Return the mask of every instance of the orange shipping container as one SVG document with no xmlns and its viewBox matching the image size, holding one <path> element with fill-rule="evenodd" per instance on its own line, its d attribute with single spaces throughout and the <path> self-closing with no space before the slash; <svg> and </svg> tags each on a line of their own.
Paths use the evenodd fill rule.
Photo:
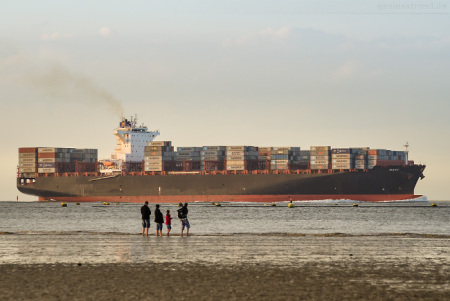
<svg viewBox="0 0 450 301">
<path fill-rule="evenodd" d="M 23 148 L 19 148 L 19 153 L 35 153 L 37 152 L 37 148 L 29 148 L 25 147 Z"/>
<path fill-rule="evenodd" d="M 39 153 L 38 156 L 38 158 L 55 158 L 55 153 Z"/>
</svg>

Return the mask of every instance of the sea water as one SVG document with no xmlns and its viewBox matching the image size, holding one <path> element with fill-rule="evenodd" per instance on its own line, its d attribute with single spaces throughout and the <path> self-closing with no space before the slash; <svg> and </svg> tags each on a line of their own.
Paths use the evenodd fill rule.
<svg viewBox="0 0 450 301">
<path fill-rule="evenodd" d="M 438 207 L 432 207 L 429 202 L 370 203 L 359 202 L 355 207 L 353 201 L 325 201 L 321 202 L 294 202 L 295 207 L 289 208 L 287 203 L 268 204 L 248 203 L 223 203 L 219 206 L 207 203 L 189 203 L 190 237 L 180 237 L 181 224 L 177 217 L 178 206 L 174 204 L 161 204 L 163 215 L 169 209 L 173 218 L 171 237 L 156 237 L 153 216 L 148 238 L 142 236 L 140 208 L 142 204 L 117 204 L 104 205 L 100 203 L 68 203 L 68 207 L 62 207 L 60 203 L 42 203 L 0 202 L 0 264 L 73 263 L 94 263 L 190 262 L 215 265 L 240 263 L 290 265 L 314 261 L 346 261 L 350 258 L 363 262 L 404 262 L 418 264 L 447 264 L 450 259 L 450 202 L 437 202 Z M 149 204 L 153 214 L 155 204 Z M 164 225 L 163 236 L 167 232 Z"/>
<path fill-rule="evenodd" d="M 188 208 L 192 234 L 203 235 L 218 235 L 243 233 L 252 234 L 283 233 L 306 234 L 321 234 L 338 233 L 359 235 L 364 234 L 413 233 L 420 234 L 437 234 L 450 235 L 450 202 L 437 202 L 437 207 L 432 207 L 430 202 L 358 203 L 356 207 L 353 201 L 324 201 L 320 202 L 294 202 L 294 208 L 288 208 L 288 203 L 276 203 L 276 205 L 255 203 L 222 203 L 218 206 L 210 203 L 189 203 Z M 106 205 L 99 203 L 69 203 L 63 208 L 60 203 L 52 202 L 0 202 L 0 232 L 7 233 L 69 233 L 73 232 L 135 234 L 141 233 L 141 223 L 140 204 L 121 203 Z M 161 210 L 164 216 L 167 210 L 171 211 L 173 229 L 178 231 L 181 225 L 177 217 L 178 204 L 161 204 Z M 156 229 L 151 215 L 151 230 Z M 155 208 L 154 204 L 149 204 L 152 214 Z"/>
</svg>

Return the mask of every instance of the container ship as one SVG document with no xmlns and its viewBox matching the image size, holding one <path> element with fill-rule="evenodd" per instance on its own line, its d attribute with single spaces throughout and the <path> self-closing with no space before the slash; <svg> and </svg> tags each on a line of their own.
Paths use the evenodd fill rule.
<svg viewBox="0 0 450 301">
<path fill-rule="evenodd" d="M 191 146 L 174 148 L 171 141 L 155 141 L 160 131 L 150 131 L 143 124 L 138 126 L 136 118 L 123 119 L 114 133 L 117 141 L 117 147 L 109 159 L 98 160 L 98 150 L 87 149 L 52 147 L 19 147 L 19 160 L 17 178 L 17 187 L 20 192 L 39 197 L 39 201 L 85 202 L 130 202 L 135 203 L 147 201 L 154 203 L 192 202 L 196 201 L 213 202 L 269 202 L 317 200 L 394 201 L 416 199 L 423 196 L 413 194 L 418 180 L 424 178 L 425 165 L 420 165 L 408 160 L 408 142 L 404 151 L 395 151 L 365 147 L 333 148 L 329 146 L 311 146 L 306 151 L 298 147 L 216 146 Z"/>
</svg>

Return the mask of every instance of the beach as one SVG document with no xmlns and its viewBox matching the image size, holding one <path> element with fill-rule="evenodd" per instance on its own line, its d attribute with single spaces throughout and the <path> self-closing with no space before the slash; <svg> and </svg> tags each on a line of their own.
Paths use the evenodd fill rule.
<svg viewBox="0 0 450 301">
<path fill-rule="evenodd" d="M 1 249 L 0 258 L 0 294 L 3 300 L 100 300 L 104 299 L 119 300 L 125 299 L 170 300 L 395 300 L 448 300 L 450 296 L 450 237 L 442 235 L 393 234 L 379 235 L 347 235 L 343 234 L 309 235 L 274 234 L 268 235 L 204 235 L 185 237 L 143 237 L 138 235 L 91 234 L 0 234 Z"/>
<path fill-rule="evenodd" d="M 334 300 L 446 300 L 450 297 L 448 269 L 437 265 L 424 265 L 414 266 L 403 263 L 397 264 L 364 264 L 356 262 L 338 263 L 327 263 L 309 263 L 294 267 L 282 267 L 271 265 L 248 265 L 216 266 L 197 264 L 182 264 L 178 263 L 166 264 L 113 264 L 85 265 L 69 264 L 33 265 L 1 265 L 1 290 L 2 300 L 68 300 L 135 300 L 139 299 L 156 300 Z"/>
</svg>

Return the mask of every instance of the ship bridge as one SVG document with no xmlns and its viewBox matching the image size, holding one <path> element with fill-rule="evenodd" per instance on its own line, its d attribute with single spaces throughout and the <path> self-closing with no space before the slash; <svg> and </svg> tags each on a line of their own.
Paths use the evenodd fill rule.
<svg viewBox="0 0 450 301">
<path fill-rule="evenodd" d="M 119 125 L 119 127 L 113 131 L 117 141 L 117 146 L 114 153 L 111 155 L 111 159 L 116 160 L 121 160 L 124 162 L 141 162 L 144 158 L 144 149 L 148 142 L 152 141 L 160 134 L 159 130 L 149 131 L 145 125 L 138 126 L 137 121 L 137 116 L 129 118 L 130 120 L 123 118 Z"/>
</svg>

